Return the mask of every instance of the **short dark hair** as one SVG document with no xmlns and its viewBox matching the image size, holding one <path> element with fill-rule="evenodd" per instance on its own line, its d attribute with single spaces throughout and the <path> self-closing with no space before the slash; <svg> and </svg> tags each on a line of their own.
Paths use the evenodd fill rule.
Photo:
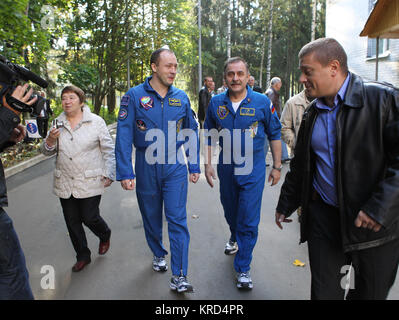
<svg viewBox="0 0 399 320">
<path fill-rule="evenodd" d="M 206 76 L 203 81 L 204 84 L 206 84 L 204 83 L 210 79 L 214 80 L 213 79 L 211 76 Z"/>
<path fill-rule="evenodd" d="M 81 103 L 84 103 L 86 99 L 84 91 L 76 86 L 72 85 L 67 85 L 61 92 L 61 98 L 65 92 L 66 93 L 70 92 L 74 93 L 78 96 Z"/>
<path fill-rule="evenodd" d="M 249 67 L 246 61 L 242 58 L 237 56 L 238 57 L 232 57 L 226 60 L 224 66 L 224 74 L 226 74 L 226 72 L 228 65 L 239 62 L 243 62 L 245 66 L 248 73 L 249 75 Z"/>
<path fill-rule="evenodd" d="M 157 65 L 158 65 L 161 53 L 165 51 L 169 52 L 170 53 L 174 54 L 175 53 L 171 50 L 167 48 L 161 48 L 159 49 L 158 49 L 153 52 L 152 53 L 150 59 L 150 67 L 153 63 Z"/>
<path fill-rule="evenodd" d="M 339 62 L 343 73 L 348 73 L 347 56 L 345 51 L 341 45 L 338 41 L 332 38 L 320 38 L 303 46 L 298 55 L 299 60 L 308 55 L 313 53 L 318 62 L 323 66 L 328 65 L 331 61 L 336 60 Z"/>
</svg>

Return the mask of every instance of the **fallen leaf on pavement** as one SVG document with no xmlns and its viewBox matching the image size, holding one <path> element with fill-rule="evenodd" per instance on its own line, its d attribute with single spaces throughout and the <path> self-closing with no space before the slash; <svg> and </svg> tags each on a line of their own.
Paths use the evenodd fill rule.
<svg viewBox="0 0 399 320">
<path fill-rule="evenodd" d="M 296 259 L 293 263 L 294 266 L 304 267 L 305 265 L 306 264 L 300 261 L 301 260 Z"/>
</svg>

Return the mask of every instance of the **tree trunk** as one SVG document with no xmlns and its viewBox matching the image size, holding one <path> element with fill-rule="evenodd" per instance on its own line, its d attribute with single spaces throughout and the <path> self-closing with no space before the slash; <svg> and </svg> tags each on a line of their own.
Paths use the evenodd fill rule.
<svg viewBox="0 0 399 320">
<path fill-rule="evenodd" d="M 230 58 L 231 56 L 231 19 L 232 15 L 231 8 L 231 3 L 229 0 L 229 4 L 227 8 L 228 15 L 227 18 L 227 58 Z"/>
<path fill-rule="evenodd" d="M 260 71 L 259 72 L 259 85 L 262 89 L 263 67 L 265 54 L 266 38 L 266 32 L 263 32 L 262 46 L 261 53 Z"/>
<path fill-rule="evenodd" d="M 108 93 L 107 99 L 108 105 L 108 114 L 114 114 L 115 109 L 116 105 L 116 97 L 115 82 L 115 78 L 111 79 L 111 85 L 110 89 Z"/>
<path fill-rule="evenodd" d="M 156 4 L 156 32 L 155 49 L 156 49 L 160 48 L 162 44 L 161 31 L 161 10 L 160 1 L 157 1 Z"/>
<path fill-rule="evenodd" d="M 267 62 L 266 82 L 266 87 L 269 86 L 270 81 L 271 77 L 271 68 L 272 52 L 272 48 L 273 28 L 273 14 L 274 4 L 274 0 L 271 0 L 270 2 L 270 6 L 269 35 L 268 53 Z"/>
<path fill-rule="evenodd" d="M 96 90 L 95 97 L 94 106 L 94 110 L 93 110 L 95 114 L 99 115 L 100 113 L 102 102 L 103 97 L 101 95 L 98 91 L 99 90 Z"/>
<path fill-rule="evenodd" d="M 312 14 L 311 31 L 311 41 L 314 41 L 315 39 L 316 27 L 316 23 L 317 5 L 317 0 L 312 0 Z"/>
</svg>

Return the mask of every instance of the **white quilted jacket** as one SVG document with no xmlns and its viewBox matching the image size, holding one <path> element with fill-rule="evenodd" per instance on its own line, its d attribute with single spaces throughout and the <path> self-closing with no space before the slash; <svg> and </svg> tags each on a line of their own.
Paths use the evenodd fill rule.
<svg viewBox="0 0 399 320">
<path fill-rule="evenodd" d="M 76 198 L 87 198 L 104 193 L 104 188 L 102 179 L 103 175 L 115 181 L 115 164 L 114 143 L 105 123 L 102 118 L 92 113 L 86 105 L 83 110 L 83 117 L 81 122 L 72 130 L 63 112 L 57 119 L 65 124 L 62 129 L 55 150 L 50 151 L 46 149 L 43 142 L 41 149 L 42 153 L 48 156 L 57 153 L 56 164 L 56 168 L 54 172 L 54 192 L 58 197 L 66 199 L 72 195 Z"/>
</svg>

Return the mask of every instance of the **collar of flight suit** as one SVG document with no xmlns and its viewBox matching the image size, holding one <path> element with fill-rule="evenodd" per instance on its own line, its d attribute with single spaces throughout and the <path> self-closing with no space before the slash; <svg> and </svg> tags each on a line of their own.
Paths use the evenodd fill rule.
<svg viewBox="0 0 399 320">
<path fill-rule="evenodd" d="M 151 87 L 150 83 L 149 83 L 152 78 L 152 76 L 148 76 L 145 81 L 143 86 L 144 86 L 145 91 L 150 92 L 156 95 L 160 100 L 164 99 L 168 96 L 173 94 L 176 92 L 176 88 L 172 85 L 169 87 L 167 92 L 164 98 L 162 98 L 156 90 Z"/>
<path fill-rule="evenodd" d="M 225 96 L 223 100 L 223 102 L 227 107 L 231 113 L 235 116 L 237 112 L 238 114 L 241 107 L 251 102 L 252 100 L 252 95 L 253 91 L 248 85 L 246 86 L 247 90 L 247 94 L 240 104 L 240 105 L 236 112 L 234 112 L 234 109 L 233 109 L 231 100 L 229 96 L 229 90 L 226 90 L 224 94 Z"/>
<path fill-rule="evenodd" d="M 164 101 L 164 108 L 169 104 L 169 99 L 180 91 L 174 86 L 170 86 L 166 95 L 162 98 L 155 89 L 152 88 L 149 82 L 152 78 L 152 75 L 145 80 L 143 86 L 144 92 L 140 93 L 139 99 L 141 98 L 142 94 L 147 95 L 152 94 L 154 97 L 153 106 L 151 109 L 143 111 L 142 109 L 140 112 L 140 116 L 145 118 L 153 124 L 157 128 L 165 128 L 164 121 L 165 117 L 167 117 L 167 114 L 163 112 L 159 113 L 159 109 L 158 111 L 156 107 L 160 107 L 159 102 L 157 104 L 155 101 L 156 98 L 160 101 Z M 139 108 L 140 110 L 140 105 Z"/>
</svg>

